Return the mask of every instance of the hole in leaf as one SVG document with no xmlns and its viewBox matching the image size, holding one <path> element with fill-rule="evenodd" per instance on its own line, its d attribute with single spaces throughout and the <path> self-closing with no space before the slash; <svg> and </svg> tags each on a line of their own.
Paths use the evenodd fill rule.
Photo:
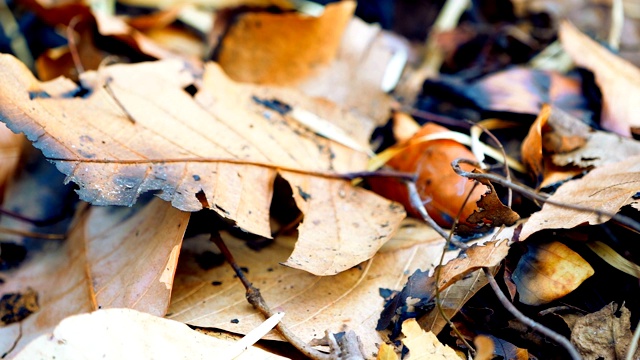
<svg viewBox="0 0 640 360">
<path fill-rule="evenodd" d="M 187 93 L 192 97 L 193 97 L 197 94 L 198 90 L 193 84 L 192 84 L 182 89 Z"/>
<path fill-rule="evenodd" d="M 208 209 L 210 208 L 210 204 L 208 202 L 206 195 L 202 189 L 196 193 L 196 197 L 200 202 L 203 208 Z"/>
</svg>

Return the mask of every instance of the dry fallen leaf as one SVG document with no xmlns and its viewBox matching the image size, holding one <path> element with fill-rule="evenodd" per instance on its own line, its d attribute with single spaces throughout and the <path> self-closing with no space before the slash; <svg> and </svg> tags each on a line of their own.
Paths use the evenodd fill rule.
<svg viewBox="0 0 640 360">
<path fill-rule="evenodd" d="M 299 13 L 288 13 L 276 14 L 268 12 L 250 12 L 239 15 L 228 30 L 221 42 L 217 60 L 228 75 L 236 81 L 278 85 L 293 84 L 313 74 L 319 67 L 330 63 L 336 55 L 344 31 L 353 14 L 356 4 L 352 1 L 343 1 L 326 5 L 322 15 L 315 17 Z"/>
<path fill-rule="evenodd" d="M 631 326 L 630 321 L 631 313 L 624 305 L 620 306 L 614 303 L 610 303 L 599 311 L 578 318 L 572 328 L 571 337 L 571 341 L 576 347 L 581 356 L 586 360 L 607 359 L 620 359 L 631 358 L 636 359 L 640 358 L 640 350 L 636 350 L 636 353 L 630 357 L 626 357 L 631 344 L 632 338 Z"/>
<path fill-rule="evenodd" d="M 402 323 L 402 332 L 406 337 L 401 341 L 409 350 L 408 356 L 405 358 L 408 360 L 434 360 L 438 359 L 447 360 L 460 360 L 460 358 L 453 349 L 446 345 L 443 345 L 431 331 L 425 332 L 418 324 L 415 319 L 408 319 Z"/>
<path fill-rule="evenodd" d="M 184 212 L 209 208 L 246 230 L 270 238 L 269 210 L 275 176 L 279 174 L 289 181 L 297 202 L 305 215 L 297 246 L 304 250 L 288 263 L 319 275 L 329 275 L 345 270 L 371 257 L 391 237 L 405 213 L 400 206 L 360 188 L 353 188 L 347 180 L 326 177 L 326 173 L 360 171 L 366 167 L 366 155 L 318 136 L 262 104 L 274 99 L 292 106 L 298 106 L 333 121 L 356 139 L 365 143 L 372 125 L 365 124 L 325 101 L 315 101 L 292 91 L 236 84 L 226 77 L 216 65 L 210 64 L 205 70 L 202 89 L 193 97 L 183 89 L 197 81 L 189 65 L 178 60 L 106 67 L 100 73 L 86 72 L 83 77 L 87 84 L 93 84 L 92 92 L 85 97 L 75 97 L 77 85 L 63 78 L 45 83 L 37 82 L 24 66 L 7 54 L 0 59 L 2 75 L 7 80 L 0 91 L 0 115 L 13 131 L 24 132 L 67 177 L 81 187 L 78 191 L 81 198 L 99 205 L 132 205 L 140 193 L 159 190 L 158 196 Z M 106 81 L 113 96 L 104 88 Z"/>
<path fill-rule="evenodd" d="M 565 296 L 577 288 L 581 283 L 594 274 L 593 268 L 578 254 L 565 245 L 559 242 L 552 242 L 543 244 L 528 244 L 529 251 L 520 259 L 516 268 L 513 273 L 512 278 L 517 287 L 520 302 L 529 305 L 542 305 Z"/>
<path fill-rule="evenodd" d="M 636 107 L 640 100 L 640 69 L 627 61 L 614 54 L 582 33 L 569 22 L 563 22 L 560 27 L 559 36 L 563 46 L 577 64 L 590 70 L 594 73 L 596 81 L 601 90 L 603 97 L 601 125 L 606 129 L 627 137 L 637 128 L 640 132 L 640 122 L 636 114 Z"/>
<path fill-rule="evenodd" d="M 611 213 L 615 213 L 622 207 L 630 203 L 633 197 L 640 189 L 640 182 L 637 175 L 640 170 L 640 156 L 637 155 L 622 161 L 598 167 L 580 179 L 571 181 L 561 185 L 555 193 L 549 198 L 553 201 L 583 206 Z M 539 212 L 534 213 L 524 225 L 520 234 L 520 239 L 524 240 L 534 233 L 544 229 L 567 229 L 586 224 L 600 224 L 609 220 L 609 216 L 599 215 L 593 212 L 581 211 L 559 207 L 546 203 Z"/>
<path fill-rule="evenodd" d="M 640 142 L 608 132 L 594 130 L 576 118 L 555 107 L 545 105 L 534 123 L 531 127 L 529 133 L 522 143 L 521 148 L 522 157 L 529 170 L 539 183 L 539 187 L 546 187 L 554 183 L 567 180 L 592 168 L 624 160 L 631 156 L 640 155 Z M 609 151 L 613 147 L 617 151 Z"/>
<path fill-rule="evenodd" d="M 115 308 L 95 311 L 91 313 L 72 316 L 64 319 L 50 333 L 44 334 L 34 340 L 14 358 L 24 360 L 49 358 L 54 359 L 78 360 L 89 359 L 120 359 L 127 358 L 168 360 L 181 359 L 193 359 L 232 358 L 231 352 L 234 342 L 220 339 L 201 334 L 181 323 L 125 308 Z M 285 358 L 254 347 L 251 347 L 235 359 L 285 360 Z"/>
<path fill-rule="evenodd" d="M 41 251 L 33 253 L 31 259 L 19 268 L 7 274 L 6 281 L 2 286 L 2 293 L 19 292 L 29 287 L 37 292 L 40 309 L 21 322 L 0 328 L 0 353 L 7 352 L 21 331 L 22 335 L 17 345 L 16 351 L 41 334 L 48 331 L 67 316 L 109 307 L 129 307 L 161 316 L 166 313 L 172 288 L 172 281 L 182 238 L 189 216 L 159 199 L 155 199 L 141 209 L 142 204 L 134 208 L 92 208 L 81 215 L 65 243 L 48 243 Z"/>
<path fill-rule="evenodd" d="M 439 259 L 444 240 L 436 238 L 426 243 L 406 248 L 378 253 L 372 260 L 334 276 L 320 277 L 279 265 L 290 253 L 292 239 L 276 238 L 275 243 L 257 252 L 250 249 L 243 242 L 221 233 L 239 265 L 248 268 L 247 278 L 260 290 L 270 308 L 286 312 L 283 322 L 304 341 L 323 337 L 326 329 L 335 332 L 343 331 L 343 325 L 356 332 L 362 343 L 366 357 L 377 352 L 376 345 L 385 341 L 374 328 L 384 302 L 379 289 L 399 289 L 406 280 L 408 274 L 416 269 L 433 267 Z M 207 251 L 216 251 L 206 236 L 185 240 L 176 276 L 168 318 L 202 327 L 217 328 L 238 333 L 246 333 L 263 321 L 263 317 L 246 302 L 245 291 L 230 267 L 225 263 L 206 271 L 197 264 L 196 258 Z M 271 339 L 281 339 L 276 332 L 267 336 Z"/>
<path fill-rule="evenodd" d="M 393 75 L 395 63 L 402 60 L 408 52 L 408 46 L 400 37 L 382 29 L 376 24 L 369 24 L 354 16 L 348 24 L 345 30 L 335 59 L 330 64 L 317 69 L 316 73 L 301 82 L 295 86 L 309 96 L 326 98 L 346 108 L 355 110 L 359 113 L 369 117 L 378 124 L 382 124 L 388 120 L 394 99 L 386 94 L 387 89 L 383 89 L 383 83 Z"/>
</svg>

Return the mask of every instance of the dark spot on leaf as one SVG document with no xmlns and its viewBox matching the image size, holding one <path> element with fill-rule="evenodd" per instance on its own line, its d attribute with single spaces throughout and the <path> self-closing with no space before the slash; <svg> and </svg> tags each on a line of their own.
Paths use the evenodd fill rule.
<svg viewBox="0 0 640 360">
<path fill-rule="evenodd" d="M 291 106 L 277 99 L 270 99 L 272 100 L 265 99 L 261 99 L 256 96 L 252 96 L 252 100 L 258 104 L 262 105 L 269 109 L 273 110 L 277 112 L 281 115 L 285 115 L 292 110 Z"/>
<path fill-rule="evenodd" d="M 213 281 L 210 283 L 214 286 L 218 286 L 222 285 L 222 282 L 220 281 Z"/>
<path fill-rule="evenodd" d="M 225 257 L 221 254 L 215 253 L 211 251 L 206 251 L 196 255 L 195 258 L 196 262 L 200 267 L 201 269 L 205 270 L 209 270 L 213 268 L 222 265 L 225 261 Z"/>
<path fill-rule="evenodd" d="M 196 181 L 200 181 L 201 179 L 202 178 L 198 175 L 193 175 L 193 179 Z"/>
<path fill-rule="evenodd" d="M 297 189 L 299 194 L 305 202 L 312 198 L 311 194 L 308 193 L 303 190 L 300 186 L 296 186 Z"/>
<path fill-rule="evenodd" d="M 52 97 L 45 91 L 29 91 L 29 96 L 30 100 L 33 100 L 37 98 L 43 98 L 47 99 Z"/>
<path fill-rule="evenodd" d="M 7 293 L 0 298 L 0 324 L 6 325 L 21 321 L 33 313 L 39 310 L 38 297 L 38 293 L 29 287 L 25 293 Z"/>
<path fill-rule="evenodd" d="M 201 203 L 202 207 L 206 209 L 210 208 L 210 206 L 206 197 L 206 195 L 202 189 L 196 193 L 196 197 L 199 201 Z"/>
<path fill-rule="evenodd" d="M 187 93 L 192 97 L 193 97 L 197 94 L 198 90 L 193 84 L 192 84 L 182 89 Z"/>
<path fill-rule="evenodd" d="M 25 259 L 27 252 L 26 248 L 24 246 L 13 243 L 0 243 L 0 270 L 5 270 L 13 268 L 17 266 Z"/>
<path fill-rule="evenodd" d="M 232 319 L 230 322 L 234 324 L 238 324 L 240 321 L 237 319 Z"/>
<path fill-rule="evenodd" d="M 217 204 L 214 204 L 215 208 L 227 215 L 230 215 L 230 213 L 223 208 Z"/>
</svg>

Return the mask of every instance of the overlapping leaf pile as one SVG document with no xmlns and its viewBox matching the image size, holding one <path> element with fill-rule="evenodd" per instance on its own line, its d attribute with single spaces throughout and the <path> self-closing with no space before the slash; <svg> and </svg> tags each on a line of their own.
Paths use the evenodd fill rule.
<svg viewBox="0 0 640 360">
<path fill-rule="evenodd" d="M 3 211 L 0 220 L 0 353 L 9 358 L 90 357 L 191 358 L 213 354 L 236 355 L 241 349 L 232 334 L 249 334 L 265 327 L 263 315 L 246 302 L 244 287 L 208 235 L 219 232 L 240 268 L 272 308 L 287 313 L 280 322 L 305 342 L 335 358 L 347 356 L 384 359 L 457 358 L 474 343 L 475 359 L 552 357 L 563 351 L 552 337 L 534 336 L 506 308 L 508 300 L 541 323 L 569 336 L 574 352 L 585 358 L 620 358 L 633 351 L 631 321 L 638 308 L 639 253 L 627 245 L 637 240 L 640 147 L 634 99 L 640 96 L 640 56 L 627 50 L 640 44 L 640 17 L 632 1 L 622 1 L 623 28 L 613 16 L 611 35 L 579 16 L 600 17 L 605 5 L 512 1 L 512 7 L 481 7 L 450 1 L 435 22 L 420 55 L 411 55 L 407 39 L 424 30 L 424 13 L 440 13 L 438 4 L 398 2 L 395 24 L 378 18 L 393 33 L 354 17 L 355 2 L 343 1 L 323 7 L 297 1 L 186 2 L 129 0 L 119 2 L 133 15 L 137 6 L 156 8 L 151 14 L 116 16 L 108 3 L 56 3 L 22 0 L 16 3 L 54 38 L 66 38 L 31 57 L 34 41 L 24 28 L 0 56 L 0 200 Z M 263 336 L 269 352 L 251 347 L 242 358 L 296 358 L 302 355 L 270 340 L 296 342 L 276 330 Z M 497 279 L 509 298 L 499 303 L 487 285 Z M 382 165 L 387 167 L 365 182 L 351 180 Z M 413 173 L 417 195 L 407 186 L 408 176 L 387 170 Z M 584 34 L 607 39 L 618 55 Z M 183 323 L 220 339 L 212 339 L 185 328 Z M 552 21 L 541 24 L 537 15 L 547 11 Z M 599 336 L 590 335 L 599 323 L 607 323 Z M 450 250 L 448 229 L 451 237 L 462 250 Z M 593 72 L 573 71 L 571 61 Z M 378 144 L 388 148 L 371 159 Z M 340 334 L 354 330 L 358 340 Z M 619 42 L 614 37 L 616 28 L 624 33 Z M 497 138 L 479 134 L 490 128 Z"/>
</svg>

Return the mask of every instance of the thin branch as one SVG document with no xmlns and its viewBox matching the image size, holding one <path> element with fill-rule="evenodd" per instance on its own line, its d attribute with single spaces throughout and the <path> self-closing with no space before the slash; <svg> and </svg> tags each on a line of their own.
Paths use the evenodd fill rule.
<svg viewBox="0 0 640 360">
<path fill-rule="evenodd" d="M 501 152 L 503 156 L 503 161 L 504 169 L 507 181 L 511 182 L 512 181 L 511 177 L 511 173 L 508 165 L 507 158 L 508 158 L 504 147 L 498 138 L 488 129 L 484 126 L 480 124 L 474 124 L 479 128 L 491 138 L 498 147 Z M 512 204 L 513 190 L 510 188 L 508 188 L 508 200 L 506 206 L 511 208 Z"/>
<path fill-rule="evenodd" d="M 253 286 L 234 259 L 231 253 L 217 231 L 211 234 L 210 240 L 216 244 L 242 283 L 246 290 L 246 298 L 250 304 L 267 318 L 272 317 L 275 313 L 269 307 L 260 293 L 259 289 Z M 299 338 L 280 321 L 276 327 L 284 338 L 306 356 L 313 359 L 322 360 L 332 360 L 331 355 L 319 351 L 313 348 Z"/>
<path fill-rule="evenodd" d="M 74 32 L 75 28 L 80 21 L 82 17 L 81 15 L 77 15 L 72 18 L 69 23 L 66 29 L 66 35 L 69 49 L 78 77 L 85 72 L 79 53 L 76 41 Z"/>
<path fill-rule="evenodd" d="M 5 215 L 20 221 L 23 222 L 29 223 L 35 226 L 41 227 L 55 224 L 61 221 L 66 218 L 67 218 L 68 214 L 63 211 L 56 215 L 50 218 L 42 220 L 30 218 L 12 211 L 0 208 L 0 214 Z"/>
<path fill-rule="evenodd" d="M 446 240 L 448 239 L 453 244 L 457 247 L 463 249 L 467 249 L 468 247 L 466 244 L 458 239 L 452 237 L 451 232 L 448 232 L 441 227 L 431 218 L 423 204 L 419 194 L 416 187 L 415 182 L 411 181 L 406 182 L 410 200 L 412 206 L 419 212 L 425 222 L 430 226 L 441 236 Z"/>
<path fill-rule="evenodd" d="M 64 240 L 67 236 L 64 234 L 50 234 L 40 233 L 22 230 L 8 228 L 6 227 L 0 226 L 0 233 L 15 235 L 32 238 L 36 239 L 51 240 Z"/>
<path fill-rule="evenodd" d="M 489 268 L 483 267 L 484 273 L 488 280 L 490 285 L 494 291 L 502 305 L 521 322 L 534 330 L 543 334 L 553 340 L 560 345 L 565 348 L 573 360 L 581 360 L 582 358 L 578 352 L 568 339 L 541 324 L 529 318 L 519 311 L 507 298 L 501 290 Z"/>
</svg>

